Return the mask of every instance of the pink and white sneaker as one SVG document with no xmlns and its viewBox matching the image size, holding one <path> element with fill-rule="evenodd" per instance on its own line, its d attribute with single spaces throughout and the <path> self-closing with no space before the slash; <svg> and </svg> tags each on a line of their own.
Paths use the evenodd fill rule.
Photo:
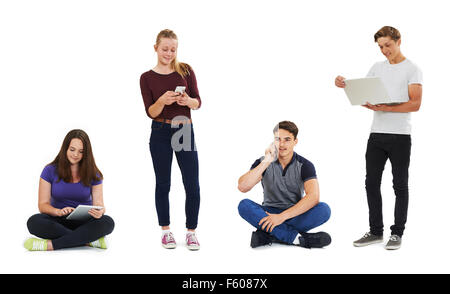
<svg viewBox="0 0 450 294">
<path fill-rule="evenodd" d="M 167 249 L 172 249 L 176 248 L 176 243 L 172 233 L 170 232 L 166 232 L 168 233 L 164 233 L 162 239 L 162 246 Z"/>
<path fill-rule="evenodd" d="M 190 232 L 186 234 L 186 238 L 187 248 L 190 250 L 198 250 L 200 249 L 200 245 L 196 236 L 195 233 L 192 233 Z"/>
</svg>

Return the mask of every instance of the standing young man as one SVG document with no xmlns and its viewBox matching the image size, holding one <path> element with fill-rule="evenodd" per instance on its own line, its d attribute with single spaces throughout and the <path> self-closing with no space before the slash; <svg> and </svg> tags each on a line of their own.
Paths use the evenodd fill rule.
<svg viewBox="0 0 450 294">
<path fill-rule="evenodd" d="M 310 230 L 326 222 L 330 216 L 330 209 L 327 204 L 319 201 L 319 187 L 314 166 L 311 162 L 294 152 L 294 148 L 298 142 L 298 129 L 294 123 L 287 121 L 283 121 L 278 124 L 273 131 L 274 135 L 274 141 L 265 152 L 265 156 L 255 161 L 250 170 L 239 178 L 238 189 L 244 193 L 250 191 L 255 185 L 261 181 L 264 191 L 264 203 L 260 205 L 248 199 L 241 200 L 238 208 L 240 215 L 258 230 L 252 233 L 251 244 L 252 248 L 277 242 L 297 245 L 308 248 L 319 248 L 330 244 L 331 240 L 330 236 L 325 232 L 313 233 L 306 233 Z"/>
<path fill-rule="evenodd" d="M 396 249 L 400 248 L 406 221 L 409 195 L 408 186 L 408 170 L 410 161 L 411 141 L 411 113 L 419 110 L 422 98 L 422 72 L 417 66 L 404 56 L 400 50 L 401 36 L 398 30 L 389 26 L 385 26 L 375 33 L 374 38 L 382 53 L 388 60 L 375 63 L 370 70 L 367 77 L 380 77 L 391 97 L 399 101 L 408 101 L 403 103 L 372 105 L 368 103 L 363 106 L 375 112 L 366 152 L 366 190 L 369 209 L 369 217 L 370 231 L 361 238 L 353 243 L 357 247 L 383 242 L 382 198 L 380 188 L 383 170 L 387 159 L 391 161 L 393 178 L 393 186 L 396 197 L 394 214 L 395 218 L 394 225 L 391 226 L 391 236 L 385 247 L 387 249 Z M 339 75 L 335 80 L 335 86 L 345 89 L 345 78 Z"/>
</svg>

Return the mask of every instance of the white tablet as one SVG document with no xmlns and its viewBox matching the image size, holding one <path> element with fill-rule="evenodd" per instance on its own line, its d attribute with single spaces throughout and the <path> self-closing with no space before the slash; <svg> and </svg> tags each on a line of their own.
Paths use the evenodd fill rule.
<svg viewBox="0 0 450 294">
<path fill-rule="evenodd" d="M 67 219 L 72 220 L 81 220 L 79 221 L 87 220 L 92 217 L 88 212 L 91 209 L 100 209 L 104 208 L 100 206 L 82 205 L 78 205 L 76 209 L 70 214 L 67 217 Z"/>
<path fill-rule="evenodd" d="M 344 80 L 346 85 L 344 89 L 347 96 L 349 100 L 352 105 L 363 105 L 368 102 L 373 105 L 378 104 L 389 103 L 393 103 L 388 95 L 387 91 L 384 85 L 379 77 L 367 77 L 369 78 L 351 79 Z"/>
</svg>

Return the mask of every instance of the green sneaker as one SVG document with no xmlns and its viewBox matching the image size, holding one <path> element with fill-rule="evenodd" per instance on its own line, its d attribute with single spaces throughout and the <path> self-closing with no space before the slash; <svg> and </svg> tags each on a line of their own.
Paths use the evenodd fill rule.
<svg viewBox="0 0 450 294">
<path fill-rule="evenodd" d="M 47 241 L 46 239 L 30 238 L 24 242 L 24 246 L 27 250 L 32 251 L 46 251 L 47 249 Z"/>
<path fill-rule="evenodd" d="M 105 238 L 106 237 L 102 237 L 97 240 L 89 243 L 90 248 L 91 247 L 103 249 L 107 249 L 107 244 Z"/>
</svg>

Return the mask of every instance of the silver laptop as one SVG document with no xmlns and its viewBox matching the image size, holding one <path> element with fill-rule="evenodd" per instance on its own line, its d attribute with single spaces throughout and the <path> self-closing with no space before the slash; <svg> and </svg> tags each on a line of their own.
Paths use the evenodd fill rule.
<svg viewBox="0 0 450 294">
<path fill-rule="evenodd" d="M 344 89 L 347 96 L 349 100 L 352 105 L 362 105 L 368 102 L 373 105 L 378 104 L 389 103 L 393 103 L 390 98 L 384 85 L 379 77 L 367 77 L 369 78 L 351 79 L 344 80 L 346 85 Z"/>
</svg>

